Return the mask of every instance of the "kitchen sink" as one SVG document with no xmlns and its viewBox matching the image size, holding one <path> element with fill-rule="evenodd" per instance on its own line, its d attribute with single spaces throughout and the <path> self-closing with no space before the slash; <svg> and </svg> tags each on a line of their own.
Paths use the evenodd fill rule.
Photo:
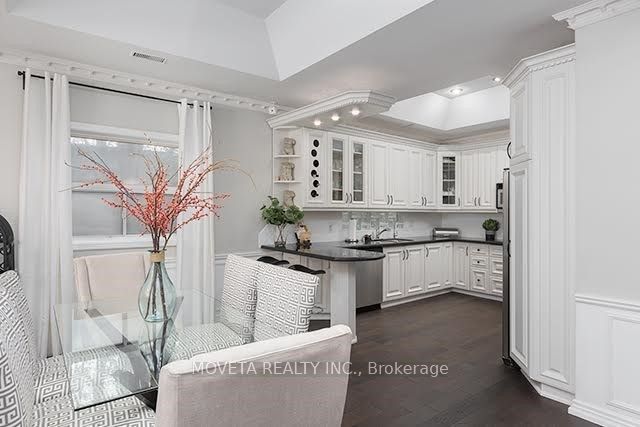
<svg viewBox="0 0 640 427">
<path fill-rule="evenodd" d="M 374 239 L 370 242 L 375 243 L 398 243 L 409 242 L 413 241 L 413 239 L 393 238 L 384 238 L 382 239 Z"/>
</svg>

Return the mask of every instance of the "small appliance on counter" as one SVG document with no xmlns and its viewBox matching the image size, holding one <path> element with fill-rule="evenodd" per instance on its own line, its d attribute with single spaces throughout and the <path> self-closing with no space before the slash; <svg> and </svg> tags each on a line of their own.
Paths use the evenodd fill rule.
<svg viewBox="0 0 640 427">
<path fill-rule="evenodd" d="M 434 227 L 432 233 L 433 237 L 436 238 L 443 238 L 460 237 L 460 233 L 459 229 L 455 228 L 447 227 Z"/>
</svg>

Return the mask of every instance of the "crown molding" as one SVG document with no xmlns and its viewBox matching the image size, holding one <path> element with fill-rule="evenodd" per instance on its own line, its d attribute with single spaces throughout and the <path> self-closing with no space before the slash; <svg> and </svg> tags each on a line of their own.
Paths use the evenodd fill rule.
<svg viewBox="0 0 640 427">
<path fill-rule="evenodd" d="M 447 141 L 442 146 L 452 149 L 462 150 L 469 149 L 473 149 L 485 147 L 506 146 L 510 141 L 510 131 L 507 129 L 503 130 L 495 131 L 476 135 L 469 136 Z"/>
<path fill-rule="evenodd" d="M 169 99 L 178 100 L 186 98 L 233 108 L 239 108 L 271 114 L 290 110 L 290 108 L 259 100 L 185 85 L 174 82 L 165 81 L 76 62 L 58 58 L 4 48 L 0 47 L 0 63 L 4 63 L 41 72 L 51 72 L 64 74 L 76 81 L 82 83 L 94 84 L 98 82 L 107 88 L 125 88 L 143 94 L 161 95 Z"/>
<path fill-rule="evenodd" d="M 575 43 L 528 57 L 521 60 L 507 75 L 504 80 L 504 85 L 510 88 L 516 83 L 523 79 L 532 72 L 537 71 L 565 63 L 574 61 L 576 52 Z"/>
<path fill-rule="evenodd" d="M 634 10 L 640 8 L 640 0 L 593 0 L 586 3 L 562 12 L 553 15 L 553 18 L 558 21 L 566 21 L 569 28 L 575 30 Z"/>
<path fill-rule="evenodd" d="M 380 113 L 387 110 L 395 103 L 396 99 L 390 96 L 368 90 L 361 91 L 349 91 L 316 102 L 300 108 L 289 111 L 266 121 L 270 127 L 274 128 L 282 126 L 300 126 L 309 125 L 311 120 L 319 117 L 323 118 L 328 114 L 338 111 L 346 107 L 359 106 L 361 110 L 360 117 L 364 117 Z M 325 123 L 330 123 L 325 117 Z"/>
<path fill-rule="evenodd" d="M 367 129 L 360 128 L 355 126 L 341 124 L 334 127 L 332 131 L 351 136 L 367 139 L 371 139 L 383 142 L 407 145 L 422 148 L 427 148 L 435 150 L 442 146 L 433 142 L 428 142 L 404 137 Z"/>
</svg>

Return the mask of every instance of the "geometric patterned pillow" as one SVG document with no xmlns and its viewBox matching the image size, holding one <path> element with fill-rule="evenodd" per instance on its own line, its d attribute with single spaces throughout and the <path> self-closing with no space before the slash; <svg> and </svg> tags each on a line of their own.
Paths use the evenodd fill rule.
<svg viewBox="0 0 640 427">
<path fill-rule="evenodd" d="M 258 341 L 286 335 L 292 335 L 307 332 L 311 313 L 315 303 L 315 297 L 319 280 L 317 276 L 292 270 L 260 262 L 258 280 L 258 303 L 257 301 L 254 339 Z"/>
<path fill-rule="evenodd" d="M 0 345 L 2 349 L 0 356 L 0 425 L 31 425 L 32 421 L 34 401 L 34 391 L 33 366 L 28 357 L 30 350 L 28 341 L 12 299 L 5 287 L 0 286 Z"/>
<path fill-rule="evenodd" d="M 13 300 L 21 322 L 27 336 L 30 350 L 29 358 L 33 364 L 35 375 L 37 370 L 38 362 L 40 358 L 36 341 L 34 324 L 27 299 L 23 288 L 20 282 L 18 274 L 14 271 L 8 271 L 0 276 L 0 286 L 5 287 L 8 291 L 10 296 Z"/>
<path fill-rule="evenodd" d="M 225 263 L 224 278 L 220 312 L 220 317 L 222 322 L 240 336 L 244 343 L 252 342 L 254 331 L 254 325 L 257 297 L 257 282 L 258 269 L 262 263 L 229 253 Z"/>
</svg>

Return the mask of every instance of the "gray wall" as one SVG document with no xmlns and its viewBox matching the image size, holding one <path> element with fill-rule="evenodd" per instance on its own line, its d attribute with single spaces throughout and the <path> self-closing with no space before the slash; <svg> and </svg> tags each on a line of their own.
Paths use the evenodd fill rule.
<svg viewBox="0 0 640 427">
<path fill-rule="evenodd" d="M 216 221 L 216 253 L 221 254 L 232 252 L 255 251 L 257 247 L 257 235 L 262 226 L 258 212 L 259 208 L 270 192 L 271 180 L 271 133 L 265 121 L 268 116 L 255 112 L 214 107 L 214 125 L 215 157 L 220 158 L 232 158 L 239 161 L 242 168 L 253 176 L 255 187 L 247 177 L 239 173 L 217 174 L 214 180 L 216 191 L 232 193 L 221 213 L 221 219 Z M 81 122 L 168 133 L 178 133 L 177 105 L 173 104 L 83 88 L 71 87 L 71 120 Z M 0 213 L 7 218 L 17 233 L 18 203 L 18 186 L 20 155 L 20 141 L 22 117 L 22 96 L 21 79 L 17 75 L 17 67 L 0 63 L 0 186 Z"/>
<path fill-rule="evenodd" d="M 232 196 L 225 201 L 221 216 L 216 222 L 216 253 L 221 254 L 254 251 L 258 248 L 258 234 L 264 225 L 258 211 L 271 193 L 272 178 L 271 131 L 266 122 L 267 115 L 256 112 L 218 108 L 214 108 L 214 154 L 217 159 L 232 159 L 240 161 L 240 167 L 252 177 L 253 181 L 242 173 L 225 173 L 217 175 L 215 179 L 215 191 L 228 193 Z"/>
</svg>

